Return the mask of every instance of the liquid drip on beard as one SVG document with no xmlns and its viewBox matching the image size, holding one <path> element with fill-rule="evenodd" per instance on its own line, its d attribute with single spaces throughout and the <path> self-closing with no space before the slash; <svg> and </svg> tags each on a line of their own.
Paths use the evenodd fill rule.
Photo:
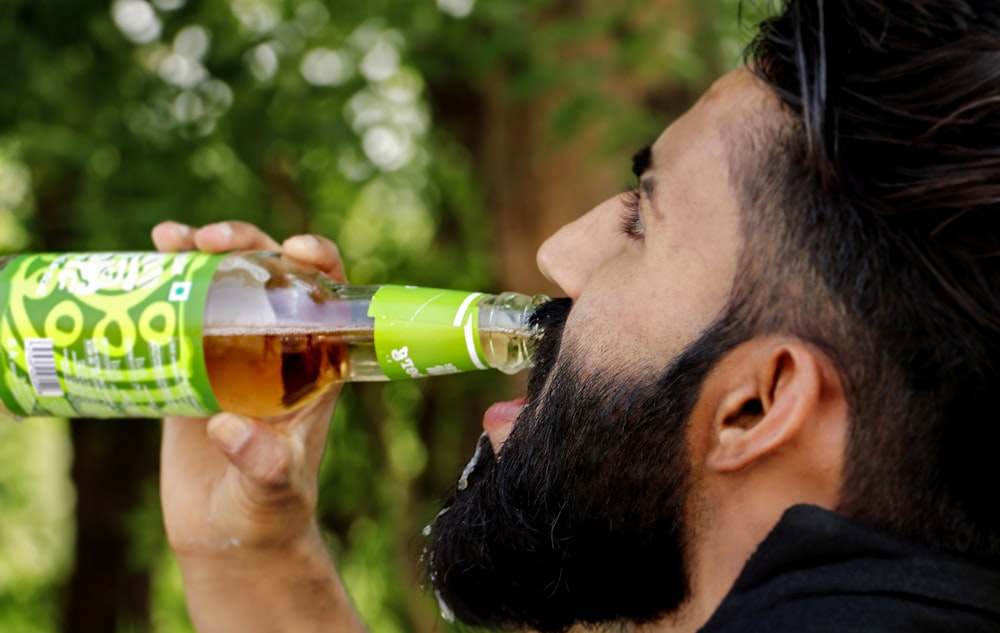
<svg viewBox="0 0 1000 633">
<path fill-rule="evenodd" d="M 439 606 L 441 616 L 447 623 L 455 623 L 455 616 L 453 611 L 447 603 L 442 595 L 436 585 L 437 573 L 432 571 L 430 575 L 430 580 L 434 590 L 434 594 Z M 435 517 L 432 521 L 425 526 L 422 531 L 423 536 L 429 537 L 432 531 L 432 525 L 437 519 L 449 511 L 450 507 L 444 507 Z M 424 562 L 428 553 L 428 548 L 425 546 L 422 551 L 420 558 L 421 562 Z"/>
<path fill-rule="evenodd" d="M 489 442 L 488 434 L 484 431 L 478 440 L 476 449 L 472 457 L 464 469 L 458 481 L 457 486 L 458 491 L 464 491 L 468 486 L 468 482 L 469 478 L 474 471 L 481 457 L 483 450 L 485 444 Z"/>
<path fill-rule="evenodd" d="M 468 486 L 468 481 L 477 466 L 482 454 L 485 443 L 489 441 L 488 434 L 484 431 L 478 440 L 476 449 L 472 457 L 463 470 L 460 476 L 456 487 L 459 492 L 466 490 Z M 442 619 L 449 623 L 455 623 L 455 614 L 436 587 L 434 587 L 434 594 L 437 599 Z M 443 507 L 429 524 L 423 528 L 422 533 L 423 537 L 429 537 L 432 532 L 434 522 L 443 515 L 449 511 L 450 507 Z M 425 546 L 420 557 L 422 562 L 426 558 L 428 551 Z M 436 584 L 436 573 L 432 572 L 430 577 L 432 584 Z"/>
<path fill-rule="evenodd" d="M 467 489 L 469 478 L 474 471 L 481 457 L 483 449 L 484 443 L 489 441 L 487 433 L 483 432 L 478 441 L 476 449 L 472 457 L 463 470 L 456 485 L 458 491 L 463 491 Z M 434 522 L 448 511 L 450 507 L 443 507 L 437 514 L 422 530 L 422 535 L 427 538 L 432 532 Z M 426 547 L 423 553 L 426 554 Z"/>
<path fill-rule="evenodd" d="M 442 619 L 449 623 L 455 623 L 455 617 L 454 613 L 444 600 L 439 590 L 435 588 L 434 592 L 440 608 Z"/>
</svg>

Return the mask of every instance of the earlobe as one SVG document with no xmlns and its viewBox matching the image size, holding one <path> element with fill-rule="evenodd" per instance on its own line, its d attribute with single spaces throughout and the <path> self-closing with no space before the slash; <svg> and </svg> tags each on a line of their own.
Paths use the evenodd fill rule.
<svg viewBox="0 0 1000 633">
<path fill-rule="evenodd" d="M 797 340 L 766 338 L 752 340 L 735 350 L 720 368 L 725 372 L 725 387 L 712 421 L 712 442 L 707 455 L 707 467 L 718 472 L 731 472 L 746 468 L 778 451 L 795 440 L 818 411 L 824 377 L 819 352 Z"/>
</svg>

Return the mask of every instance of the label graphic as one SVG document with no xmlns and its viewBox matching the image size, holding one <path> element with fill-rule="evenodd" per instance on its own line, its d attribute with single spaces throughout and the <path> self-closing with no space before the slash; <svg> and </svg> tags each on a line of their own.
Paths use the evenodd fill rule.
<svg viewBox="0 0 1000 633">
<path fill-rule="evenodd" d="M 410 286 L 385 285 L 373 295 L 367 316 L 374 318 L 374 340 L 376 353 L 380 367 L 387 378 L 394 379 L 433 376 L 487 368 L 478 335 L 478 311 L 474 305 L 483 294 Z"/>
<path fill-rule="evenodd" d="M 201 323 L 210 280 L 224 256 L 195 253 L 117 253 L 33 254 L 13 258 L 0 273 L 0 398 L 10 411 L 24 416 L 45 415 L 72 417 L 157 417 L 168 414 L 203 415 L 220 410 L 208 382 L 202 351 Z"/>
</svg>

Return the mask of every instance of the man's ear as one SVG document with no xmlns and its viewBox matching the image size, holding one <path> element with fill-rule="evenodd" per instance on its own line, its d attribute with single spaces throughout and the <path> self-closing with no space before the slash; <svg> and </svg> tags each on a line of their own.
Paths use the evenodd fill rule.
<svg viewBox="0 0 1000 633">
<path fill-rule="evenodd" d="M 718 404 L 713 416 L 711 430 L 712 437 L 705 465 L 718 472 L 733 472 L 744 468 L 773 454 L 796 439 L 818 411 L 824 380 L 832 379 L 829 373 L 823 371 L 828 362 L 818 350 L 795 339 L 783 337 L 758 337 L 738 346 L 716 369 Z"/>
</svg>

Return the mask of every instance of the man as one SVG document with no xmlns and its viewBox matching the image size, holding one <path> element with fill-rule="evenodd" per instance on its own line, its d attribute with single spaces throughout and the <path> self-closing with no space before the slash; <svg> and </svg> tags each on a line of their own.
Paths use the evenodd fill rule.
<svg viewBox="0 0 1000 633">
<path fill-rule="evenodd" d="M 483 455 L 433 526 L 424 559 L 442 606 L 465 622 L 499 628 L 562 631 L 580 622 L 641 631 L 1000 631 L 1000 505 L 989 491 L 1000 428 L 992 403 L 1000 377 L 1000 5 L 982 0 L 790 0 L 779 17 L 763 25 L 744 68 L 726 76 L 636 159 L 637 190 L 605 202 L 549 239 L 538 252 L 539 265 L 571 298 L 543 310 L 546 332 L 526 400 L 497 404 L 485 414 Z M 312 520 L 317 470 L 334 396 L 301 412 L 277 429 L 226 413 L 203 420 L 169 419 L 163 430 L 163 498 L 166 526 L 181 565 L 193 620 L 202 631 L 362 631 Z M 297 236 L 280 245 L 247 224 L 227 223 L 194 229 L 167 222 L 153 232 L 160 249 L 274 248 L 344 280 L 335 245 L 315 236 Z"/>
</svg>

